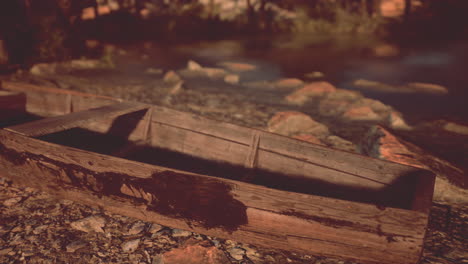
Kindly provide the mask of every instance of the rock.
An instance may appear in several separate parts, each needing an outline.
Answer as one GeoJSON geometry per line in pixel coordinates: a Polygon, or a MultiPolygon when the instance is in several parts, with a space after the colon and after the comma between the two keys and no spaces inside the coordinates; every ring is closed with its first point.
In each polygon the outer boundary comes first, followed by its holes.
{"type": "Polygon", "coordinates": [[[201,65],[196,62],[192,60],[189,60],[187,64],[187,69],[193,71],[201,70],[204,68],[201,65]]]}
{"type": "Polygon", "coordinates": [[[283,89],[285,89],[298,88],[298,87],[303,85],[305,83],[301,80],[296,78],[286,78],[278,80],[274,83],[274,84],[276,88],[283,89]]]}
{"type": "Polygon", "coordinates": [[[440,85],[434,84],[417,82],[413,82],[402,85],[392,85],[380,82],[362,79],[358,79],[353,82],[354,86],[362,89],[380,92],[393,93],[415,93],[438,94],[447,94],[449,90],[445,87],[440,85]]]}
{"type": "Polygon", "coordinates": [[[393,111],[392,111],[388,114],[387,119],[387,123],[391,128],[399,130],[410,130],[412,129],[405,121],[400,113],[393,111]]]}
{"type": "Polygon", "coordinates": [[[350,121],[377,121],[381,120],[381,117],[373,111],[371,107],[367,106],[359,106],[357,107],[352,107],[348,109],[343,113],[342,117],[347,120],[350,121]]]}
{"type": "Polygon", "coordinates": [[[140,243],[140,239],[135,239],[133,240],[127,241],[121,244],[121,247],[124,252],[134,252],[138,247],[140,243]]]}
{"type": "Polygon", "coordinates": [[[420,168],[430,170],[437,175],[434,194],[434,200],[442,202],[459,203],[465,204],[468,203],[468,191],[461,186],[457,186],[455,179],[464,179],[464,172],[447,161],[434,156],[415,145],[398,138],[380,126],[373,126],[366,135],[360,146],[361,153],[374,157],[420,168]]]}
{"type": "Polygon", "coordinates": [[[464,135],[468,135],[468,126],[455,123],[451,122],[447,122],[443,127],[444,130],[458,134],[464,135]]]}
{"type": "Polygon", "coordinates": [[[146,227],[146,224],[143,222],[135,222],[131,227],[125,234],[126,235],[135,235],[140,233],[144,231],[146,227]]]}
{"type": "Polygon", "coordinates": [[[188,264],[186,263],[195,264],[229,264],[231,263],[222,251],[213,246],[202,243],[195,240],[189,239],[184,245],[178,248],[173,249],[163,254],[163,259],[162,263],[167,264],[188,264]]]}
{"type": "Polygon", "coordinates": [[[87,246],[87,243],[79,240],[77,241],[72,242],[66,246],[66,251],[69,253],[73,253],[77,250],[87,246]]]}
{"type": "Polygon", "coordinates": [[[224,78],[227,74],[225,70],[220,68],[216,68],[206,67],[201,70],[207,77],[215,79],[218,78],[224,78]]]}
{"type": "Polygon", "coordinates": [[[89,233],[90,232],[99,232],[103,233],[104,232],[103,227],[104,227],[106,222],[104,218],[99,216],[92,216],[85,218],[71,223],[70,226],[75,229],[81,231],[89,233]]]}
{"type": "Polygon", "coordinates": [[[325,76],[322,72],[314,71],[316,72],[312,72],[304,74],[304,77],[310,79],[317,79],[324,78],[325,76]]]}
{"type": "Polygon", "coordinates": [[[258,67],[255,65],[245,63],[233,62],[222,62],[217,65],[219,65],[227,70],[234,72],[242,72],[255,70],[258,67]]]}
{"type": "Polygon", "coordinates": [[[406,86],[409,91],[420,92],[428,93],[433,94],[447,94],[449,90],[445,87],[440,85],[427,83],[416,82],[412,82],[407,84],[406,85],[406,86]]]}
{"type": "Polygon", "coordinates": [[[55,74],[57,69],[57,64],[53,63],[38,63],[40,64],[36,64],[30,69],[30,73],[33,75],[40,76],[45,76],[55,74]]]}
{"type": "Polygon", "coordinates": [[[336,88],[331,84],[327,82],[322,81],[320,82],[313,82],[308,84],[292,93],[285,97],[286,101],[292,104],[301,105],[305,104],[309,99],[322,96],[328,93],[332,93],[336,91],[336,88]]]}
{"type": "Polygon", "coordinates": [[[240,79],[239,75],[233,74],[228,74],[224,77],[224,81],[227,83],[231,84],[235,85],[233,84],[238,84],[240,79]]]}
{"type": "Polygon", "coordinates": [[[338,116],[344,113],[344,112],[353,104],[347,101],[337,100],[321,100],[318,105],[318,109],[320,114],[323,116],[328,116],[326,117],[333,116],[338,116]]]}
{"type": "Polygon", "coordinates": [[[15,198],[10,198],[4,201],[3,204],[6,207],[11,207],[19,203],[20,201],[21,203],[22,197],[13,197],[15,198]]]}
{"type": "Polygon", "coordinates": [[[380,82],[363,79],[358,79],[353,82],[353,86],[363,89],[367,90],[383,92],[404,92],[402,91],[398,91],[398,87],[383,83],[380,82]]]}
{"type": "Polygon", "coordinates": [[[166,73],[163,78],[163,81],[166,83],[171,83],[171,84],[180,82],[182,79],[177,73],[171,70],[171,71],[166,72],[166,73]]]}
{"type": "Polygon", "coordinates": [[[374,111],[378,113],[387,113],[391,111],[392,109],[390,106],[386,105],[380,101],[374,99],[366,98],[362,98],[360,99],[353,104],[358,105],[367,106],[369,107],[374,111]]]}
{"type": "Polygon", "coordinates": [[[163,73],[163,70],[162,69],[152,68],[147,68],[145,71],[146,74],[155,75],[159,75],[163,73]]]}
{"type": "Polygon", "coordinates": [[[228,252],[232,258],[239,261],[243,259],[245,255],[246,251],[243,249],[238,247],[234,247],[230,249],[229,248],[228,252]]]}
{"type": "Polygon", "coordinates": [[[163,229],[164,227],[158,224],[152,223],[150,228],[149,228],[148,232],[152,234],[156,233],[163,229]]]}
{"type": "Polygon", "coordinates": [[[329,134],[328,127],[314,120],[309,116],[299,112],[289,111],[287,112],[279,112],[274,115],[268,122],[268,131],[279,134],[292,137],[302,134],[308,134],[319,137],[319,138],[329,134]]]}
{"type": "Polygon", "coordinates": [[[173,229],[172,232],[172,236],[175,237],[187,237],[192,235],[192,232],[184,230],[178,229],[173,229]]]}
{"type": "Polygon", "coordinates": [[[260,261],[262,255],[256,250],[250,247],[244,245],[241,247],[245,250],[245,254],[248,258],[256,263],[260,261]]]}

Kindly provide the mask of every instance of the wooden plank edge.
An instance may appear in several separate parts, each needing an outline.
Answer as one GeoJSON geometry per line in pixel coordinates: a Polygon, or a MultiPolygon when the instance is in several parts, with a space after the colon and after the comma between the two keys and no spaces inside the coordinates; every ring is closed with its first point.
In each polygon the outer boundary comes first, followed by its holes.
{"type": "Polygon", "coordinates": [[[113,104],[88,110],[75,112],[69,114],[42,119],[26,123],[5,128],[6,130],[18,133],[27,136],[36,137],[61,131],[80,126],[89,122],[97,121],[101,119],[112,118],[116,118],[122,115],[150,108],[152,106],[135,103],[123,102],[121,103],[113,104]]]}

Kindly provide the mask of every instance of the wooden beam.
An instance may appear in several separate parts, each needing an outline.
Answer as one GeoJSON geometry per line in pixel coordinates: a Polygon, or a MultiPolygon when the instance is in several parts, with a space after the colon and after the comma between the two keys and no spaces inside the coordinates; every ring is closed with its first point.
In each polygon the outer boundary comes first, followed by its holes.
{"type": "Polygon", "coordinates": [[[382,208],[374,205],[283,191],[226,179],[205,176],[127,160],[54,144],[0,129],[0,171],[17,183],[32,186],[61,197],[108,210],[113,212],[172,227],[184,229],[204,234],[272,248],[351,259],[362,263],[401,264],[413,264],[418,262],[422,248],[428,216],[427,213],[393,208],[382,208]]]}
{"type": "Polygon", "coordinates": [[[47,118],[23,124],[12,126],[5,129],[7,130],[31,137],[36,137],[61,131],[80,126],[81,125],[102,119],[111,118],[134,112],[141,110],[147,109],[151,106],[137,103],[123,102],[93,109],[85,111],[75,112],[70,114],[47,118]]]}

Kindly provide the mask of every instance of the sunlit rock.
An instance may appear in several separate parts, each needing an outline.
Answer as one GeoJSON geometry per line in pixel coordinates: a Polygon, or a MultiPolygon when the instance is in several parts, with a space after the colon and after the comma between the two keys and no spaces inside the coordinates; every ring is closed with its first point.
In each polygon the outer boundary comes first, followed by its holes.
{"type": "Polygon", "coordinates": [[[407,165],[430,170],[437,175],[435,186],[434,200],[438,201],[456,203],[468,203],[468,191],[458,184],[456,179],[464,179],[464,172],[450,163],[427,152],[415,145],[398,138],[380,126],[373,126],[365,136],[360,146],[360,150],[364,154],[377,158],[391,161],[407,165]]]}
{"type": "Polygon", "coordinates": [[[344,112],[342,116],[345,119],[351,121],[379,121],[381,118],[378,114],[374,112],[374,111],[371,107],[367,106],[357,106],[355,107],[351,107],[344,112]]]}
{"type": "Polygon", "coordinates": [[[416,92],[420,92],[436,94],[447,94],[449,90],[445,87],[441,85],[428,83],[416,82],[412,82],[407,84],[404,86],[408,87],[408,90],[416,92]]]}
{"type": "Polygon", "coordinates": [[[363,79],[358,79],[353,82],[353,86],[354,86],[361,89],[373,91],[386,92],[394,92],[392,93],[404,92],[404,90],[400,89],[396,86],[391,85],[376,81],[369,80],[363,79]]]}
{"type": "Polygon", "coordinates": [[[192,71],[201,70],[203,67],[198,63],[192,60],[189,60],[187,64],[187,69],[192,71]]]}
{"type": "Polygon", "coordinates": [[[240,79],[239,75],[235,74],[228,74],[224,77],[224,81],[227,83],[232,84],[238,84],[240,79]]]}
{"type": "Polygon", "coordinates": [[[268,131],[279,134],[287,136],[293,137],[297,135],[309,134],[315,136],[319,138],[324,136],[329,135],[328,127],[314,120],[309,116],[300,112],[290,111],[284,112],[279,112],[274,115],[268,122],[268,131]]]}
{"type": "Polygon", "coordinates": [[[353,82],[353,85],[358,88],[365,90],[388,93],[416,93],[435,94],[439,94],[443,95],[448,93],[448,89],[446,87],[436,84],[417,82],[413,82],[402,85],[392,85],[376,81],[367,80],[363,79],[358,79],[353,82]]]}
{"type": "Polygon", "coordinates": [[[301,105],[305,104],[309,99],[322,96],[328,93],[332,93],[336,91],[336,88],[331,84],[327,82],[322,81],[320,82],[312,82],[299,89],[288,95],[285,98],[286,101],[292,104],[301,105]]]}
{"type": "Polygon", "coordinates": [[[43,76],[48,75],[55,74],[57,69],[57,64],[53,63],[38,63],[40,64],[35,64],[35,65],[31,67],[30,72],[31,74],[39,76],[43,76]]]}
{"type": "Polygon", "coordinates": [[[218,65],[226,69],[227,70],[234,72],[241,72],[252,71],[257,69],[257,66],[252,64],[236,62],[222,62],[218,64],[218,65]]]}
{"type": "Polygon", "coordinates": [[[387,117],[387,125],[394,129],[401,130],[410,130],[413,128],[409,125],[408,125],[401,114],[395,111],[390,111],[390,112],[387,117]]]}
{"type": "Polygon", "coordinates": [[[346,111],[350,108],[363,97],[360,93],[353,91],[341,89],[337,89],[335,92],[329,93],[322,97],[318,104],[318,109],[321,115],[326,116],[340,116],[346,111]]]}
{"type": "Polygon", "coordinates": [[[443,127],[444,130],[458,134],[464,135],[468,135],[468,126],[466,125],[459,124],[452,122],[447,122],[443,127]]]}

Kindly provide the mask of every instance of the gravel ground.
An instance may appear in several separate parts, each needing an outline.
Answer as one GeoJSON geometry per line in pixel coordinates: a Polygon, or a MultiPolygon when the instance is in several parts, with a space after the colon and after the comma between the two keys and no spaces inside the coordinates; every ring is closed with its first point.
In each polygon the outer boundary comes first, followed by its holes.
{"type": "MultiPolygon", "coordinates": [[[[218,249],[225,258],[224,263],[331,263],[354,263],[348,261],[267,249],[162,226],[114,214],[65,200],[58,200],[45,193],[29,188],[20,187],[0,177],[0,263],[148,263],[159,264],[164,263],[164,254],[168,254],[192,241],[197,241],[207,247],[218,249]]],[[[272,103],[275,98],[264,97],[264,102],[251,100],[253,95],[229,89],[222,93],[197,79],[186,82],[174,93],[175,86],[163,81],[162,76],[135,75],[130,78],[106,71],[65,74],[61,73],[46,77],[37,77],[24,72],[7,78],[44,85],[48,85],[123,98],[131,100],[160,104],[184,111],[196,113],[210,118],[256,128],[265,128],[270,117],[276,112],[295,108],[279,103],[272,103]]],[[[422,263],[468,263],[468,231],[467,227],[468,213],[468,206],[464,205],[442,204],[434,203],[431,212],[428,234],[425,243],[422,263]]],[[[354,142],[356,133],[361,133],[364,128],[356,127],[348,130],[326,118],[321,118],[320,122],[326,123],[333,132],[354,142]]]]}

